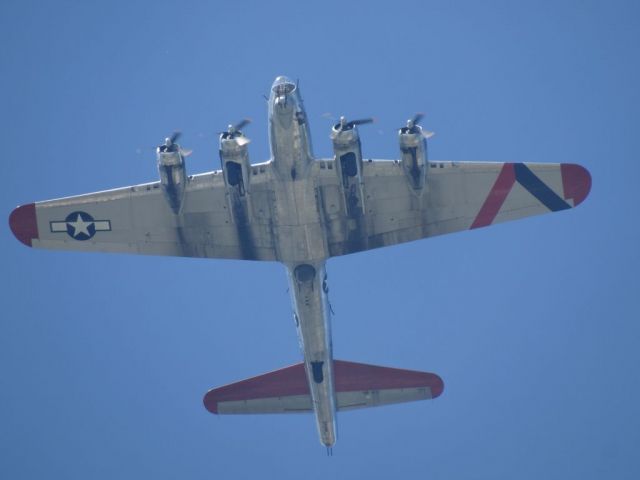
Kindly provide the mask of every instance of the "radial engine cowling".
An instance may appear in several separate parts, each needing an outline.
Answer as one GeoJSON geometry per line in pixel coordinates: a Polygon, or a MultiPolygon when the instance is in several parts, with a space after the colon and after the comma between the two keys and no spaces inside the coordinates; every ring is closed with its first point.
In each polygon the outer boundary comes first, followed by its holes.
{"type": "Polygon", "coordinates": [[[419,190],[424,188],[427,168],[427,150],[426,137],[433,134],[430,132],[424,132],[421,126],[416,123],[422,115],[408,121],[406,127],[399,129],[399,143],[401,154],[401,160],[403,168],[413,188],[419,190]]]}
{"type": "Polygon", "coordinates": [[[333,147],[334,151],[337,169],[342,178],[343,186],[347,187],[350,183],[352,179],[359,181],[361,178],[362,162],[361,145],[359,135],[355,125],[349,127],[341,118],[341,122],[333,126],[330,137],[333,143],[333,147]]]}
{"type": "Polygon", "coordinates": [[[340,122],[333,126],[330,137],[333,143],[336,167],[336,171],[341,178],[347,213],[349,217],[356,217],[364,212],[363,192],[362,187],[363,183],[361,143],[357,129],[357,125],[366,123],[370,123],[372,119],[357,120],[348,122],[342,116],[340,122]]]}
{"type": "Polygon", "coordinates": [[[156,151],[157,155],[158,169],[163,192],[170,206],[175,214],[179,214],[182,207],[186,185],[186,171],[184,159],[190,152],[183,151],[179,145],[174,141],[179,137],[177,133],[166,139],[164,144],[159,146],[156,151]]]}
{"type": "Polygon", "coordinates": [[[229,190],[238,194],[243,197],[248,190],[250,177],[250,165],[247,145],[250,141],[235,127],[230,126],[229,130],[220,134],[220,148],[219,152],[223,170],[225,182],[229,190]]]}

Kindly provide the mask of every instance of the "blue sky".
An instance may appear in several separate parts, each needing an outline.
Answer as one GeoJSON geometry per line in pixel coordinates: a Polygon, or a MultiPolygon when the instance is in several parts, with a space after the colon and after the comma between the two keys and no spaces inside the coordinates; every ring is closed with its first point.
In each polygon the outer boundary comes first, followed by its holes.
{"type": "Polygon", "coordinates": [[[144,182],[157,178],[153,147],[175,128],[183,131],[182,145],[195,150],[187,164],[190,174],[219,168],[216,132],[240,118],[252,117],[250,155],[254,162],[266,160],[268,152],[265,94],[279,73],[301,80],[317,156],[331,156],[330,123],[322,114],[378,117],[378,123],[361,129],[365,157],[397,158],[396,129],[417,110],[426,112],[424,127],[438,133],[429,146],[432,159],[450,160],[570,162],[586,165],[593,177],[592,195],[578,209],[337,259],[328,262],[336,358],[436,372],[445,380],[445,393],[437,400],[341,414],[334,458],[326,458],[311,416],[214,417],[201,406],[206,389],[300,361],[282,265],[278,264],[33,251],[16,242],[6,226],[0,233],[2,252],[0,344],[0,477],[16,479],[51,478],[279,478],[513,478],[639,478],[640,472],[639,284],[638,159],[640,10],[635,1],[500,2],[306,2],[47,2],[7,1],[0,17],[0,129],[3,133],[3,186],[0,201],[6,216],[18,204],[144,182]]]}

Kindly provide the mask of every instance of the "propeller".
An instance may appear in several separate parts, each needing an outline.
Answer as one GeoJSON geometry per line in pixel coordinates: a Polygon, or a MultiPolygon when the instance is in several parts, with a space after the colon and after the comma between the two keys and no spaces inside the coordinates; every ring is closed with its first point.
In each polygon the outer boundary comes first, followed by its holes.
{"type": "Polygon", "coordinates": [[[176,143],[177,139],[181,136],[181,131],[174,131],[170,136],[165,138],[164,144],[160,145],[158,148],[160,152],[177,152],[179,147],[176,143]]]}
{"type": "Polygon", "coordinates": [[[174,131],[169,137],[165,138],[165,143],[161,145],[157,148],[161,152],[178,152],[184,157],[189,156],[192,152],[192,150],[186,150],[181,148],[176,142],[181,137],[182,133],[179,131],[174,131]]]}
{"type": "Polygon", "coordinates": [[[245,137],[244,136],[241,131],[244,127],[251,123],[251,119],[246,118],[234,125],[230,123],[226,131],[220,132],[220,135],[222,135],[222,139],[236,139],[238,145],[242,146],[247,144],[250,140],[245,137]]]}
{"type": "Polygon", "coordinates": [[[169,144],[173,144],[179,139],[182,134],[180,131],[174,131],[171,136],[167,139],[169,144]]]}
{"type": "Polygon", "coordinates": [[[352,129],[354,126],[368,124],[375,122],[375,118],[373,117],[358,119],[349,121],[348,122],[344,116],[341,116],[339,122],[333,127],[338,131],[343,131],[352,129]]]}
{"type": "Polygon", "coordinates": [[[424,113],[420,112],[407,121],[406,127],[402,129],[402,133],[407,133],[416,134],[421,131],[424,138],[428,139],[434,136],[435,132],[424,130],[422,130],[419,124],[424,117],[424,113]]]}

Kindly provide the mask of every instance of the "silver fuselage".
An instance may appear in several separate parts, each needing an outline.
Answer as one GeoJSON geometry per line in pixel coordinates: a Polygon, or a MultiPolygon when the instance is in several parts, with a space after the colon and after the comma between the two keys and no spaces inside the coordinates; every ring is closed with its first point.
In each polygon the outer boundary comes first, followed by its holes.
{"type": "Polygon", "coordinates": [[[295,323],[302,352],[321,442],[329,448],[336,441],[335,401],[330,316],[325,268],[325,261],[329,256],[317,203],[316,190],[311,172],[313,157],[308,126],[301,98],[296,85],[285,77],[278,77],[272,87],[269,102],[269,127],[272,169],[276,185],[275,192],[275,207],[278,220],[275,233],[279,254],[287,268],[295,323]]]}

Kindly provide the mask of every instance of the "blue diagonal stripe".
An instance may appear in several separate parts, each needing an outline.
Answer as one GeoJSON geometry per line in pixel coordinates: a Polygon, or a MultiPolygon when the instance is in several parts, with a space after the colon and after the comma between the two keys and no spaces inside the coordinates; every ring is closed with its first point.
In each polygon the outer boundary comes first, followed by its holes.
{"type": "Polygon", "coordinates": [[[571,208],[571,206],[559,196],[541,180],[523,163],[514,164],[516,181],[519,183],[551,211],[557,211],[571,208]]]}

